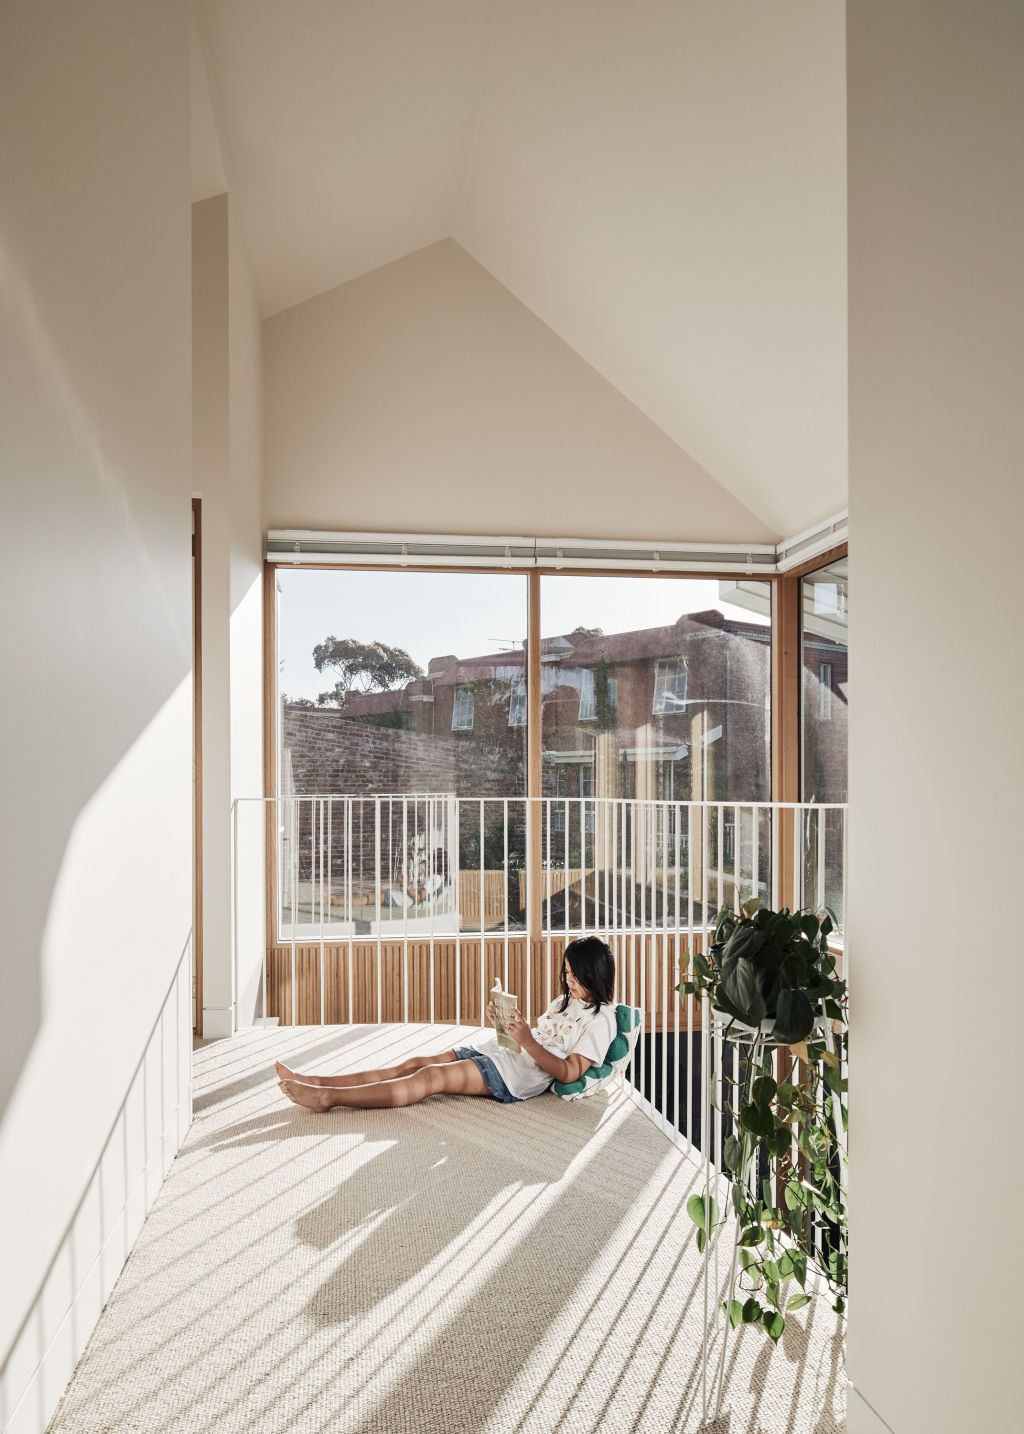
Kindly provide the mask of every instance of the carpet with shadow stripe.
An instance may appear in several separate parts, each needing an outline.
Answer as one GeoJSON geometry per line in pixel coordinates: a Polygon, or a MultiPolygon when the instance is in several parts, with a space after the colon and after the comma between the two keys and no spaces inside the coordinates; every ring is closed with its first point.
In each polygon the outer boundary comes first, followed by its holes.
{"type": "MultiPolygon", "coordinates": [[[[549,1094],[512,1106],[481,1098],[436,1096],[407,1109],[309,1114],[289,1104],[277,1088],[273,1059],[321,1073],[393,1064],[409,1055],[445,1051],[470,1032],[463,1026],[359,1026],[247,1032],[200,1046],[195,1053],[195,1120],[50,1426],[52,1434],[235,1434],[525,1434],[695,1430],[700,1426],[703,1287],[685,1199],[700,1187],[701,1173],[617,1088],[571,1104],[549,1094]]],[[[845,1381],[837,1320],[823,1299],[792,1316],[777,1347],[753,1327],[732,1335],[720,1434],[834,1434],[842,1429],[845,1381]]]]}

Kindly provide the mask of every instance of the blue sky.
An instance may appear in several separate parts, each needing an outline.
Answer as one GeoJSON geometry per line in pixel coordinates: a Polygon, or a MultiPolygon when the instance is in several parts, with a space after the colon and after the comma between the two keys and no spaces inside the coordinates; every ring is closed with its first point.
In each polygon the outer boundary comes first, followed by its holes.
{"type": "MultiPolygon", "coordinates": [[[[312,648],[329,635],[379,641],[405,648],[424,670],[431,656],[453,653],[461,658],[522,644],[527,630],[527,580],[521,574],[441,574],[406,571],[373,572],[278,569],[280,686],[291,698],[316,696],[333,685],[329,675],[317,673],[312,661],[312,648]]],[[[671,623],[684,613],[716,608],[728,615],[767,623],[767,618],[720,601],[718,581],[634,576],[599,578],[556,575],[542,579],[542,636],[552,636],[582,625],[612,633],[671,623]]]]}

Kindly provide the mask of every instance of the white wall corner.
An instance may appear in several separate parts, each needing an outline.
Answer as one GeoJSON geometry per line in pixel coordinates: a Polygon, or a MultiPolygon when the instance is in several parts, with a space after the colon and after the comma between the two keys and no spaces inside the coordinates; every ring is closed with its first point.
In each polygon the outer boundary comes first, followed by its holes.
{"type": "Polygon", "coordinates": [[[846,1434],[896,1434],[889,1424],[884,1421],[856,1389],[852,1382],[848,1382],[846,1434]]]}

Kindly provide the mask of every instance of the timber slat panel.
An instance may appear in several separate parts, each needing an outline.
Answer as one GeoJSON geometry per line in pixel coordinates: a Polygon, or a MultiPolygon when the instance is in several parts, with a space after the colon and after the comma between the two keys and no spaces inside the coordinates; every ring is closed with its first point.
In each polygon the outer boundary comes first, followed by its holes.
{"type": "MultiPolygon", "coordinates": [[[[359,939],[323,943],[325,1024],[348,1024],[351,979],[351,1023],[430,1022],[430,973],[434,970],[434,1022],[456,1024],[456,968],[458,964],[459,1023],[471,1025],[481,1022],[480,937],[466,936],[457,941],[453,938],[394,940],[359,939]],[[378,949],[381,999],[378,1016],[378,949]]],[[[642,969],[650,1009],[652,984],[656,984],[655,1016],[648,1011],[645,1030],[675,1030],[676,983],[682,978],[676,967],[677,940],[672,933],[639,933],[613,934],[608,939],[616,958],[616,1000],[640,1006],[642,969]]],[[[563,933],[534,940],[530,958],[530,1011],[526,1010],[526,938],[521,934],[507,938],[508,977],[505,981],[505,936],[484,936],[484,1001],[497,978],[519,998],[520,1007],[533,1024],[549,1001],[560,994],[562,958],[567,939],[563,933]]],[[[296,944],[297,1016],[299,1024],[320,1024],[320,942],[296,944]]],[[[269,1013],[285,1025],[292,1024],[291,945],[279,945],[268,952],[267,987],[269,1013]]],[[[686,966],[685,941],[678,939],[679,963],[686,966]]],[[[686,1004],[680,1004],[679,1028],[686,1028],[686,1004]]],[[[694,1029],[700,1028],[699,1007],[693,1006],[694,1029]]]]}

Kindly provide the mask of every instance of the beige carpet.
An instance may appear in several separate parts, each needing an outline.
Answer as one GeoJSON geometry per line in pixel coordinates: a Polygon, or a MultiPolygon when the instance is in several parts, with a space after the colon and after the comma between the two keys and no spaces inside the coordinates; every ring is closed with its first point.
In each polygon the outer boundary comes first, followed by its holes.
{"type": "MultiPolygon", "coordinates": [[[[700,1423],[699,1361],[702,1307],[699,1266],[684,1205],[698,1174],[621,1092],[566,1104],[550,1094],[516,1105],[446,1095],[403,1110],[308,1114],[283,1101],[270,1069],[275,1056],[317,1071],[357,1069],[451,1046],[461,1033],[455,1028],[390,1026],[256,1032],[205,1045],[196,1052],[196,1120],[52,1423],[53,1434],[296,1433],[521,1434],[696,1430],[700,1423]]],[[[715,1434],[830,1434],[841,1429],[844,1380],[834,1317],[823,1302],[794,1315],[778,1348],[750,1328],[732,1338],[725,1412],[715,1434]]]]}

